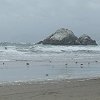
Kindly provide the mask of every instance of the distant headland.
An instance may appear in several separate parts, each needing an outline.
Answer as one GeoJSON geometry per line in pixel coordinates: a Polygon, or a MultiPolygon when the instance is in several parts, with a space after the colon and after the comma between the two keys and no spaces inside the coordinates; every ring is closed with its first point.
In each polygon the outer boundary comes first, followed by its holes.
{"type": "Polygon", "coordinates": [[[71,30],[63,28],[60,29],[59,29],[54,33],[52,34],[48,37],[42,41],[39,41],[38,44],[44,44],[59,45],[97,45],[96,41],[91,38],[91,37],[86,34],[83,34],[83,35],[79,37],[75,36],[75,35],[71,30]]]}

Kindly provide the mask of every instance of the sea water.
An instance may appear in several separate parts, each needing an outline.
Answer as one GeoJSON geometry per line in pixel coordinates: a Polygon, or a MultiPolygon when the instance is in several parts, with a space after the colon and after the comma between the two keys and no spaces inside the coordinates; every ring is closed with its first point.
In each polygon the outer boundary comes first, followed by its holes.
{"type": "Polygon", "coordinates": [[[8,82],[21,81],[40,80],[46,80],[65,79],[70,79],[85,78],[89,78],[100,77],[100,46],[62,46],[44,45],[27,44],[17,43],[2,43],[4,44],[0,44],[0,82],[8,82]]]}

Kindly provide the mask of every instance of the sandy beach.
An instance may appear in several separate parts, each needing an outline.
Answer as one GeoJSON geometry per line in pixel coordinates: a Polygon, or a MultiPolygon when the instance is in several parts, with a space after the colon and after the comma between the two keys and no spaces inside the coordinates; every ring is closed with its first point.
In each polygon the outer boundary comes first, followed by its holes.
{"type": "Polygon", "coordinates": [[[32,82],[31,84],[27,83],[20,83],[20,85],[16,84],[18,85],[0,85],[0,100],[100,100],[100,79],[96,79],[86,80],[79,79],[81,80],[66,80],[54,81],[38,82],[32,82]]]}

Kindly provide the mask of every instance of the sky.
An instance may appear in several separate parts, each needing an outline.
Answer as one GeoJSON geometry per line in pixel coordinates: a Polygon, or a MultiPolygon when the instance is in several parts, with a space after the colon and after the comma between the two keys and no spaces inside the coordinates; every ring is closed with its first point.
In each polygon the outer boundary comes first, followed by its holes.
{"type": "Polygon", "coordinates": [[[45,38],[49,35],[53,33],[58,29],[60,28],[64,28],[72,30],[76,36],[79,36],[83,34],[87,34],[89,35],[99,43],[100,43],[100,39],[99,41],[100,35],[100,0],[0,0],[0,41],[17,42],[30,42],[34,43],[44,39],[45,38]]]}

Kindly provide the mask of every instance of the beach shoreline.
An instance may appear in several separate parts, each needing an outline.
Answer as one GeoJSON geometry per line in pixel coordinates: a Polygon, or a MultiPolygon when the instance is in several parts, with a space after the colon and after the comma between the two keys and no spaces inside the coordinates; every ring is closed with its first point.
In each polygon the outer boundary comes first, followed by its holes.
{"type": "Polygon", "coordinates": [[[18,84],[10,84],[0,85],[0,100],[52,100],[50,99],[55,100],[100,100],[100,78],[94,78],[92,79],[74,79],[58,80],[51,80],[47,81],[35,82],[34,81],[30,83],[28,82],[21,82],[18,84]]]}

